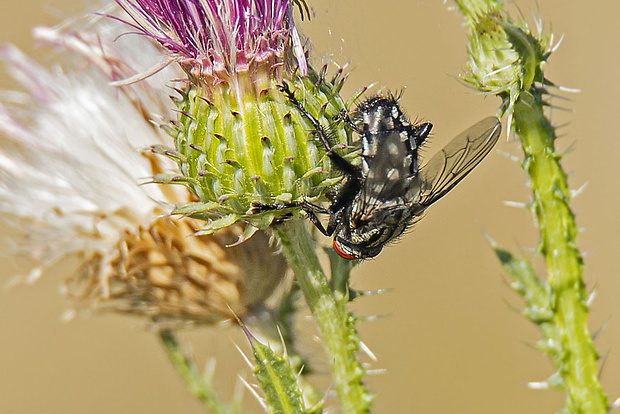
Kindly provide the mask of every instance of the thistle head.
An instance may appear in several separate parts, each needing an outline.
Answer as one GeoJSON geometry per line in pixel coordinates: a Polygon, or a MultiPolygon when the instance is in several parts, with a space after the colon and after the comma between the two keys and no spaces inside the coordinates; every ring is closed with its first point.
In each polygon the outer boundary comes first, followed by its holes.
{"type": "Polygon", "coordinates": [[[254,203],[273,205],[292,203],[303,199],[320,200],[330,188],[342,178],[339,172],[333,170],[324,149],[311,133],[314,127],[282,91],[282,85],[287,84],[307,111],[329,128],[331,145],[341,149],[345,157],[355,157],[351,131],[344,122],[334,123],[337,116],[349,107],[339,96],[345,77],[342,70],[337,70],[331,80],[326,77],[326,68],[318,72],[307,66],[303,49],[292,18],[292,5],[290,1],[258,0],[119,0],[119,4],[130,15],[139,31],[153,39],[183,68],[187,75],[176,88],[175,101],[179,115],[163,127],[174,138],[174,146],[155,146],[152,150],[177,162],[179,172],[157,175],[154,180],[159,183],[185,185],[199,201],[177,206],[176,213],[204,220],[205,225],[199,234],[211,233],[241,220],[250,223],[245,238],[258,228],[265,228],[275,220],[291,214],[291,210],[271,210],[258,214],[251,208],[254,203]]]}

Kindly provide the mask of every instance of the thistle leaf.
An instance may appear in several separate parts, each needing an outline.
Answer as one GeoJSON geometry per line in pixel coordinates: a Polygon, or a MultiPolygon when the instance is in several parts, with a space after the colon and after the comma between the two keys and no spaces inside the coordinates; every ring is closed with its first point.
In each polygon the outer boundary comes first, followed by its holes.
{"type": "Polygon", "coordinates": [[[266,403],[269,408],[269,413],[279,413],[304,414],[309,412],[305,410],[301,392],[298,385],[296,376],[292,369],[292,365],[286,354],[281,356],[276,354],[270,347],[259,342],[244,326],[244,330],[250,342],[255,361],[254,374],[264,394],[266,403]]]}

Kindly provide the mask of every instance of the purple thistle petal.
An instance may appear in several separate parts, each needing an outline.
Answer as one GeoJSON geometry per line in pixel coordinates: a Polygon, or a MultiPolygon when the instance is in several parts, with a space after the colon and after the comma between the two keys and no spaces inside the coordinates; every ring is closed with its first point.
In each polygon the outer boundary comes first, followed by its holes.
{"type": "Polygon", "coordinates": [[[231,75],[237,72],[248,70],[252,63],[282,64],[286,50],[290,46],[298,61],[300,72],[303,76],[307,71],[307,64],[292,17],[290,0],[115,0],[134,21],[141,32],[157,41],[161,46],[174,55],[179,62],[187,71],[196,76],[215,75],[224,72],[231,75]]]}

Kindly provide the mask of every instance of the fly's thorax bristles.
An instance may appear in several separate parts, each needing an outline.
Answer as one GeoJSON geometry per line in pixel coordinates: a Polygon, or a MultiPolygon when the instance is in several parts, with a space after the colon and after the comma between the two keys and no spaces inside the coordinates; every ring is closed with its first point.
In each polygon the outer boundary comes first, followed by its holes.
{"type": "Polygon", "coordinates": [[[372,134],[379,134],[390,131],[397,130],[401,130],[409,126],[409,121],[403,113],[396,99],[392,95],[386,96],[378,96],[372,97],[361,103],[356,109],[359,114],[365,131],[372,134]]]}

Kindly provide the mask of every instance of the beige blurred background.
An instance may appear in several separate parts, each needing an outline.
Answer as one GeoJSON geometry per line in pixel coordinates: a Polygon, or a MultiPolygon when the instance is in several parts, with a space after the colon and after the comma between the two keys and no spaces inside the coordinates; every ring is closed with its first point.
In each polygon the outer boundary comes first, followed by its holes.
{"type": "MultiPolygon", "coordinates": [[[[362,315],[386,315],[360,326],[362,337],[378,358],[375,368],[387,369],[385,374],[368,378],[368,385],[376,394],[376,413],[551,413],[561,408],[563,392],[528,390],[527,382],[544,380],[554,372],[546,358],[530,346],[539,338],[536,328],[519,314],[520,298],[505,284],[506,277],[486,243],[480,227],[515,252],[535,246],[537,238],[529,212],[502,205],[505,200],[523,202],[529,199],[525,177],[518,164],[495,151],[451,194],[431,209],[426,218],[400,242],[357,269],[351,283],[358,289],[391,289],[381,296],[359,300],[354,309],[362,315]]],[[[155,337],[137,320],[113,315],[64,323],[59,319],[67,304],[57,291],[65,269],[61,268],[32,287],[18,286],[0,295],[0,413],[104,413],[202,413],[202,406],[190,396],[164,356],[155,337]]],[[[541,13],[544,23],[565,40],[547,66],[548,77],[558,84],[583,90],[567,96],[573,101],[554,101],[558,105],[573,109],[574,113],[554,111],[553,121],[564,126],[557,144],[560,150],[572,148],[563,161],[573,189],[589,184],[572,205],[580,228],[579,246],[586,253],[585,276],[589,289],[597,292],[590,318],[591,332],[604,326],[595,343],[606,360],[602,373],[603,386],[613,400],[620,394],[620,289],[618,253],[620,228],[620,195],[618,188],[620,142],[616,132],[620,112],[617,45],[620,37],[617,21],[620,5],[610,2],[540,0],[515,2],[525,15],[541,13]]],[[[465,36],[460,17],[441,1],[308,0],[316,18],[302,24],[302,31],[313,40],[315,63],[329,56],[354,68],[345,94],[373,81],[392,90],[408,87],[401,103],[411,117],[420,116],[435,123],[431,152],[469,125],[494,112],[500,101],[475,95],[455,80],[465,60],[465,36]]],[[[80,11],[86,3],[78,0],[3,0],[0,22],[0,40],[13,42],[35,54],[42,53],[31,47],[30,30],[34,25],[55,23],[80,11]]],[[[220,384],[228,390],[243,364],[231,345],[244,340],[230,331],[203,331],[188,333],[199,355],[217,355],[220,384]]],[[[519,156],[519,144],[502,138],[497,150],[519,156]]],[[[11,85],[3,75],[0,84],[4,89],[11,85]]]]}

